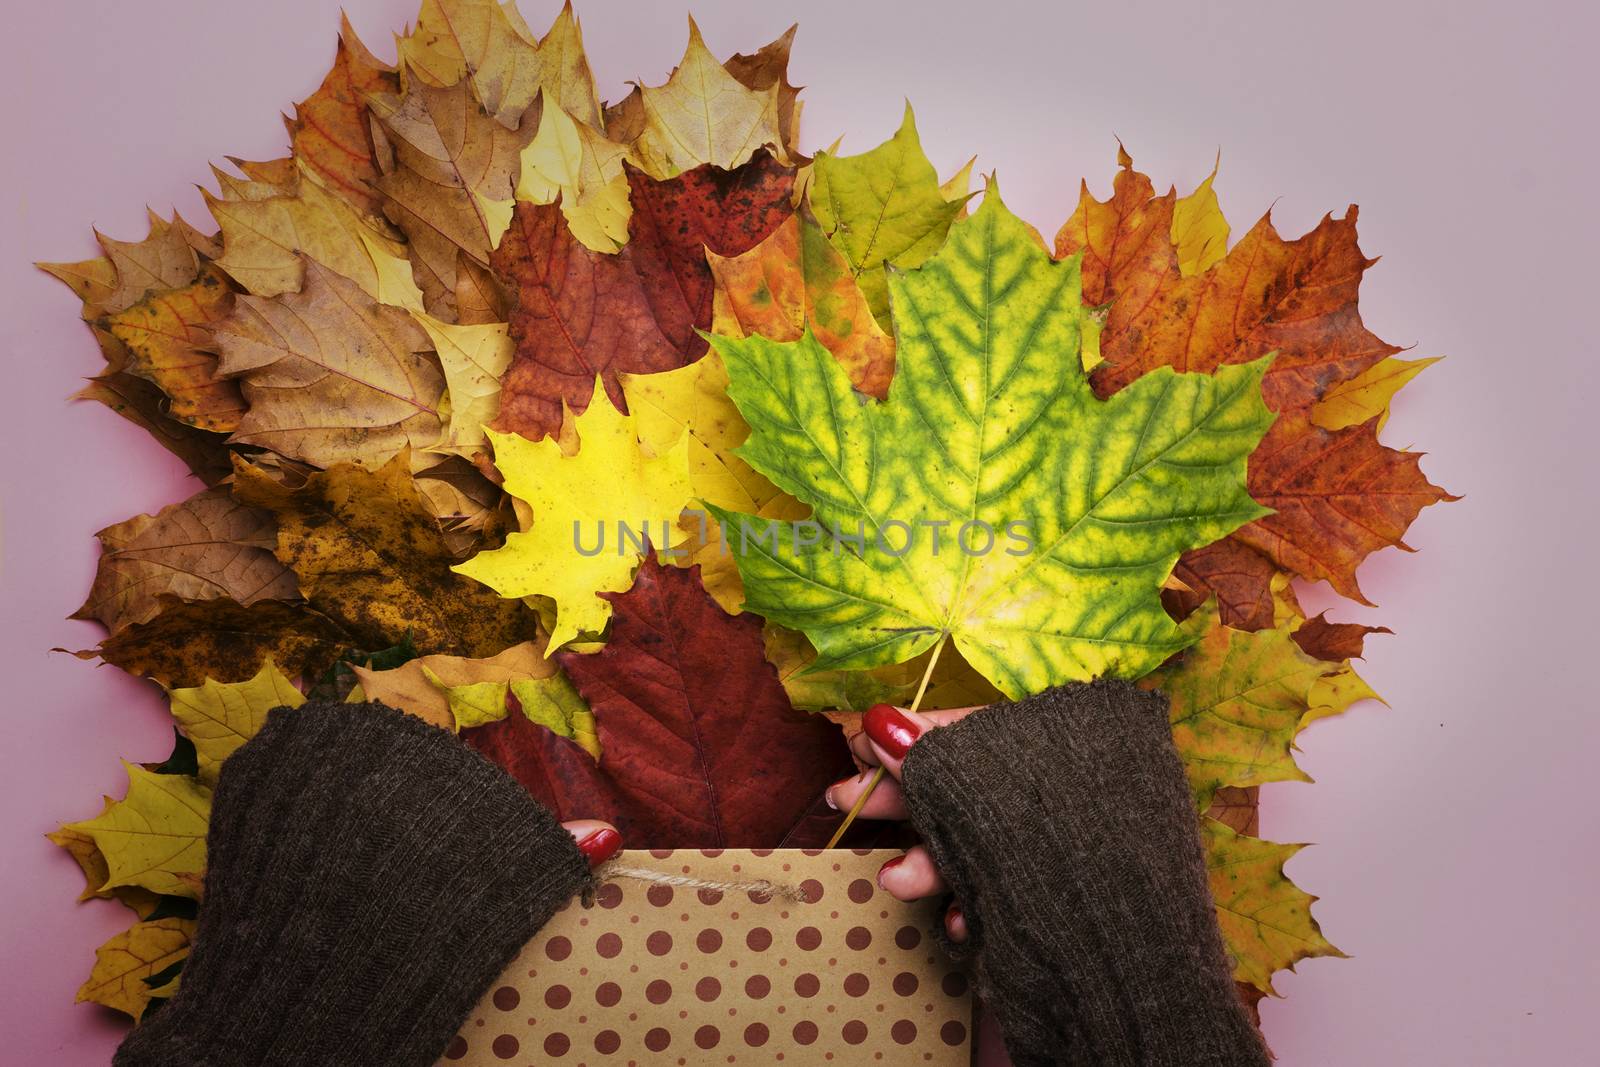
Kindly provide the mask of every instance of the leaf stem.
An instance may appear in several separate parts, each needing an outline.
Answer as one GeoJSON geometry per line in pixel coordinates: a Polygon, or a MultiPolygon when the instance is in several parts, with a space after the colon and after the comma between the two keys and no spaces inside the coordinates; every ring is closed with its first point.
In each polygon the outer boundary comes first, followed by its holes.
{"type": "MultiPolygon", "coordinates": [[[[885,775],[885,768],[880,765],[869,781],[865,790],[852,807],[826,846],[829,850],[836,847],[885,775]]],[[[917,711],[928,689],[936,664],[948,638],[948,633],[940,638],[933,650],[909,710],[913,712],[917,711]]]]}

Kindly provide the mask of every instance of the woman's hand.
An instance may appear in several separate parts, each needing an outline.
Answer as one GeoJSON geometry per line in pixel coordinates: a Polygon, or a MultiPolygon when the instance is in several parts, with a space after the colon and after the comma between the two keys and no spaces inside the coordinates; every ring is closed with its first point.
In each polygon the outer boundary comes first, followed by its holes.
{"type": "MultiPolygon", "coordinates": [[[[973,707],[917,713],[885,704],[876,704],[863,715],[862,730],[849,741],[856,757],[869,767],[882,767],[887,772],[863,807],[858,817],[891,820],[906,820],[910,816],[900,784],[901,766],[913,743],[927,731],[951,724],[979,709],[973,707]]],[[[927,848],[918,844],[902,857],[888,861],[877,874],[880,887],[904,902],[945,894],[950,890],[927,848]]],[[[831,807],[848,812],[867,788],[874,772],[870,770],[830,786],[826,796],[831,807]]],[[[951,940],[958,943],[966,941],[968,930],[958,901],[947,908],[944,925],[951,940]]]]}

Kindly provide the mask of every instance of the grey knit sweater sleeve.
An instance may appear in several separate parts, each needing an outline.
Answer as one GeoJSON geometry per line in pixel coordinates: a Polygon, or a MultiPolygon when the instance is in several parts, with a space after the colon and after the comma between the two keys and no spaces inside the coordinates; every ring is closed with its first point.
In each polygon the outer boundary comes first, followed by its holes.
{"type": "Polygon", "coordinates": [[[194,947],[175,997],[126,1038],[113,1061],[116,1067],[253,1067],[271,1064],[418,1067],[435,1063],[473,1004],[559,906],[590,882],[588,864],[568,833],[515,782],[447,732],[380,704],[315,703],[274,710],[259,734],[228,759],[214,795],[205,890],[194,947]]]}
{"type": "Polygon", "coordinates": [[[912,816],[964,911],[981,994],[997,1016],[1016,1065],[1062,1064],[1086,1067],[1259,1067],[1270,1059],[1235,992],[1215,919],[1192,801],[1171,741],[1166,697],[1125,683],[1105,681],[1056,689],[1020,702],[993,706],[918,738],[904,762],[903,782],[912,816]]]}

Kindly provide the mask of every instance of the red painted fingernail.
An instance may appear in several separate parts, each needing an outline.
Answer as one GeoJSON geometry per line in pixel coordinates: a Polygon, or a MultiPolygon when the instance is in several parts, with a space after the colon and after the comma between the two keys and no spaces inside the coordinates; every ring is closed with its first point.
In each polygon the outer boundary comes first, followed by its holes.
{"type": "Polygon", "coordinates": [[[621,835],[614,829],[607,827],[593,831],[577,842],[579,848],[585,855],[592,869],[609,859],[617,852],[621,844],[621,835]]]}
{"type": "Polygon", "coordinates": [[[957,904],[951,904],[947,910],[945,918],[946,931],[953,937],[957,936],[955,928],[957,923],[963,921],[964,915],[961,907],[957,904]]]}
{"type": "Polygon", "coordinates": [[[903,713],[892,705],[880,703],[869,707],[863,718],[863,728],[871,740],[896,760],[903,759],[919,735],[920,727],[903,713]]]}
{"type": "Polygon", "coordinates": [[[898,866],[907,858],[904,855],[890,859],[881,866],[877,876],[880,888],[883,888],[882,883],[883,876],[888,872],[898,866]]]}

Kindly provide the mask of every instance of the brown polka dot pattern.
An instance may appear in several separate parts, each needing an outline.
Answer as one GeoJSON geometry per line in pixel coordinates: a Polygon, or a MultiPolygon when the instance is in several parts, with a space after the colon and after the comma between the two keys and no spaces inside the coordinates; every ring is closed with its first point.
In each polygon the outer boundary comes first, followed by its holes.
{"type": "Polygon", "coordinates": [[[966,1067],[970,1057],[971,996],[969,979],[940,953],[929,936],[936,919],[933,902],[907,906],[876,890],[876,869],[898,852],[883,850],[657,850],[626,852],[626,864],[716,880],[768,879],[802,885],[808,903],[777,905],[723,892],[622,881],[600,887],[595,908],[565,907],[493,985],[445,1051],[441,1064],[487,1067],[534,1062],[591,1067],[612,1063],[646,1067],[685,1067],[696,1064],[881,1064],[887,1067],[966,1067]]]}

